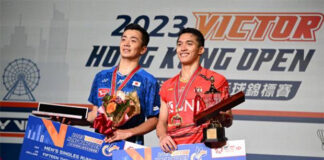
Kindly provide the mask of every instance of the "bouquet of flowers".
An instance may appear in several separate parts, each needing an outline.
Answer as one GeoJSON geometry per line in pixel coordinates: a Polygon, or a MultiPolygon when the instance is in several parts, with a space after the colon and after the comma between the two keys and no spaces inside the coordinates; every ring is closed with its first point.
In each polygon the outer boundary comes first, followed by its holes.
{"type": "Polygon", "coordinates": [[[117,127],[121,126],[126,123],[129,119],[138,114],[140,114],[140,104],[138,96],[136,91],[130,92],[129,94],[125,94],[125,93],[121,91],[117,91],[116,95],[110,95],[108,94],[103,97],[102,102],[103,100],[103,105],[99,109],[99,113],[100,113],[94,121],[93,127],[100,133],[107,135],[111,134],[117,127]]]}

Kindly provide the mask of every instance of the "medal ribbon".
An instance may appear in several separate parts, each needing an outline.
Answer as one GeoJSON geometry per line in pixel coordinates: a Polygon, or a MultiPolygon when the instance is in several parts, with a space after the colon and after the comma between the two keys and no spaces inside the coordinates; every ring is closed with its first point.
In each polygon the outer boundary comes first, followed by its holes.
{"type": "MultiPolygon", "coordinates": [[[[112,77],[111,86],[111,93],[112,95],[115,94],[116,85],[117,81],[116,83],[117,79],[116,81],[117,77],[116,79],[117,75],[117,72],[119,67],[118,65],[114,70],[112,77]]],[[[128,75],[127,76],[125,80],[123,82],[118,88],[117,90],[121,90],[133,76],[140,68],[139,64],[137,67],[133,69],[131,73],[128,75]]]]}
{"type": "Polygon", "coordinates": [[[190,88],[193,82],[202,68],[203,67],[199,66],[191,77],[187,84],[186,83],[185,88],[180,96],[180,101],[179,98],[179,92],[180,88],[179,90],[180,82],[180,75],[181,73],[178,75],[176,84],[175,85],[175,100],[177,105],[176,106],[176,112],[178,113],[179,106],[181,107],[190,88]]]}

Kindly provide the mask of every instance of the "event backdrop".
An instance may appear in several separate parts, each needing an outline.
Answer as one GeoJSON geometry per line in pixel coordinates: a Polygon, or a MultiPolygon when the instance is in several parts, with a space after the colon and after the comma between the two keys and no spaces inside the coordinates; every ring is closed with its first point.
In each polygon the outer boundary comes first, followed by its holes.
{"type": "MultiPolygon", "coordinates": [[[[151,39],[147,53],[140,61],[142,67],[158,78],[160,83],[180,72],[179,62],[175,53],[176,39],[180,29],[187,27],[193,27],[202,31],[206,39],[205,52],[202,57],[202,65],[226,76],[230,84],[230,94],[240,91],[245,91],[246,101],[234,109],[234,122],[232,127],[226,130],[228,138],[232,140],[245,139],[248,159],[284,158],[291,159],[322,159],[324,155],[324,95],[324,75],[323,71],[324,55],[324,31],[323,27],[324,11],[324,0],[301,0],[297,1],[285,0],[204,0],[200,1],[188,0],[139,1],[123,0],[68,0],[64,1],[50,0],[0,0],[0,61],[1,87],[0,96],[1,100],[0,125],[1,159],[15,159],[20,150],[28,115],[37,106],[37,102],[63,103],[88,105],[88,97],[93,78],[98,71],[110,68],[119,63],[119,41],[124,27],[130,23],[138,23],[148,30],[151,39]]],[[[144,137],[146,146],[156,146],[160,145],[154,131],[144,137]]]]}

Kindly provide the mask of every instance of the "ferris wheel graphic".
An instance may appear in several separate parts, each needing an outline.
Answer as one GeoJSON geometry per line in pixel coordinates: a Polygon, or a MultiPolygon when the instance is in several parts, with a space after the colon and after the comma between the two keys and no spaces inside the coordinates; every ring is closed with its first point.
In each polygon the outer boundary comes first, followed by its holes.
{"type": "Polygon", "coordinates": [[[10,100],[31,101],[36,101],[32,93],[38,85],[39,84],[40,76],[40,72],[36,64],[30,60],[25,58],[21,58],[13,61],[8,64],[5,69],[2,77],[3,79],[3,83],[8,92],[3,99],[4,100],[10,100]]]}

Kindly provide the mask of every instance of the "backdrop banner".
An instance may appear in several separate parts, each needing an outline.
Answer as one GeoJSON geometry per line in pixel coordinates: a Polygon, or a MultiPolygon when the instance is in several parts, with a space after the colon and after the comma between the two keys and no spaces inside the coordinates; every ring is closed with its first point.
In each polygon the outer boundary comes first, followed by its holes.
{"type": "MultiPolygon", "coordinates": [[[[202,1],[188,0],[153,0],[149,1],[141,0],[136,1],[126,0],[67,0],[63,1],[57,0],[1,0],[0,5],[0,99],[0,131],[1,159],[18,159],[19,150],[12,148],[20,148],[24,135],[28,117],[35,108],[34,104],[40,102],[89,106],[88,97],[95,74],[104,69],[109,69],[119,63],[120,57],[119,44],[124,27],[131,23],[138,23],[148,31],[150,38],[147,53],[140,58],[141,67],[151,73],[157,78],[160,84],[179,73],[181,66],[175,51],[178,32],[187,26],[199,29],[205,36],[205,51],[201,57],[201,65],[225,76],[229,83],[231,95],[243,90],[246,97],[245,102],[233,109],[234,119],[233,125],[226,130],[228,140],[245,139],[248,159],[276,158],[317,159],[324,158],[324,96],[324,75],[322,70],[324,62],[324,31],[323,27],[324,13],[324,0],[303,0],[299,1],[283,0],[206,0],[202,1]]],[[[151,147],[159,147],[159,141],[154,131],[145,135],[145,145],[151,147]]],[[[186,103],[186,108],[192,108],[192,103],[186,103]]]]}

